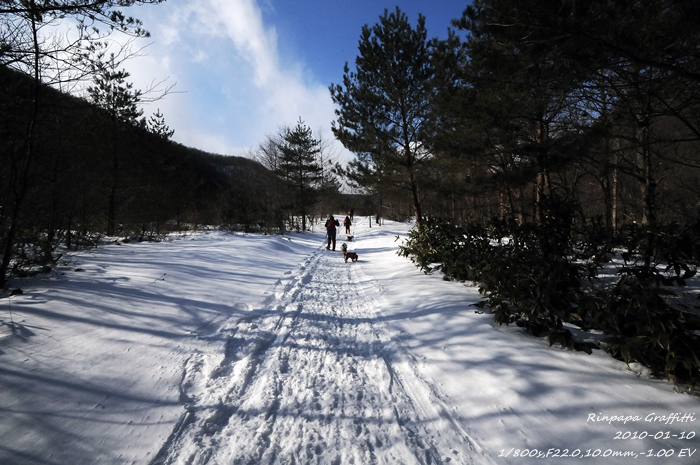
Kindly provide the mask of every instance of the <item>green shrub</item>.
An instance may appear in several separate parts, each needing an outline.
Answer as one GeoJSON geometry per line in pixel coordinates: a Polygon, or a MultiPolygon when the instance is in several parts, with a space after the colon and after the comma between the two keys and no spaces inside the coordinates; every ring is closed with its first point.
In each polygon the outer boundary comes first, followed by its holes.
{"type": "Polygon", "coordinates": [[[697,312],[698,308],[686,307],[678,297],[688,279],[696,275],[695,258],[698,241],[697,226],[682,227],[674,223],[652,227],[633,224],[624,226],[618,233],[617,242],[626,249],[621,255],[626,264],[617,271],[618,279],[611,288],[598,290],[595,298],[589,298],[581,314],[586,326],[600,330],[609,336],[602,341],[607,343],[608,352],[627,363],[638,362],[650,368],[654,374],[678,382],[697,383],[700,379],[700,317],[697,312]]]}
{"type": "Polygon", "coordinates": [[[399,247],[399,255],[409,257],[426,275],[440,270],[446,280],[467,281],[479,281],[480,273],[489,259],[493,249],[486,227],[476,223],[465,226],[458,226],[442,220],[433,218],[426,218],[423,222],[421,228],[412,230],[406,242],[399,247]]]}
{"type": "Polygon", "coordinates": [[[690,309],[678,308],[669,299],[677,294],[659,284],[664,279],[640,267],[620,269],[620,278],[611,291],[606,294],[599,312],[593,315],[593,324],[609,336],[601,341],[608,344],[608,352],[627,363],[638,362],[650,368],[655,375],[662,376],[677,382],[697,383],[700,379],[700,317],[690,309]]]}
{"type": "MultiPolygon", "coordinates": [[[[565,347],[576,347],[570,333],[562,323],[574,321],[578,318],[576,310],[582,297],[582,281],[590,275],[586,267],[573,261],[569,258],[573,253],[569,240],[568,225],[563,225],[561,219],[551,217],[541,226],[527,225],[509,225],[509,241],[503,241],[491,254],[491,258],[481,271],[480,291],[485,297],[485,301],[494,313],[494,321],[500,324],[515,323],[537,336],[547,335],[551,344],[558,343],[565,347]]],[[[496,229],[502,234],[507,231],[500,225],[496,229]]]]}
{"type": "Polygon", "coordinates": [[[575,308],[581,296],[581,280],[590,273],[585,267],[570,261],[567,257],[572,253],[571,240],[571,217],[568,210],[560,208],[560,215],[549,215],[542,226],[518,225],[513,221],[494,220],[489,224],[472,223],[460,226],[436,219],[426,219],[419,230],[412,231],[406,243],[400,247],[399,254],[408,257],[427,274],[440,270],[446,279],[478,282],[486,304],[494,313],[494,321],[500,324],[516,323],[536,335],[549,335],[550,344],[558,343],[568,347],[575,347],[570,332],[563,327],[563,322],[575,319],[575,308]]]}
{"type": "Polygon", "coordinates": [[[435,219],[425,219],[422,229],[413,231],[398,253],[408,257],[426,273],[441,271],[446,279],[478,282],[484,305],[492,310],[495,322],[502,324],[517,324],[536,336],[547,336],[550,343],[591,353],[592,344],[576,341],[563,323],[575,324],[584,330],[597,329],[605,333],[606,348],[614,356],[628,363],[639,362],[651,368],[654,374],[682,383],[700,383],[700,308],[683,307],[677,297],[688,279],[695,276],[699,233],[697,225],[685,227],[673,224],[650,229],[634,225],[625,226],[614,239],[605,231],[601,221],[590,221],[574,231],[569,210],[558,206],[539,226],[496,220],[488,224],[472,223],[462,226],[435,219]],[[595,279],[602,267],[610,267],[614,246],[623,246],[625,265],[616,271],[618,276],[616,282],[607,284],[595,279]]]}

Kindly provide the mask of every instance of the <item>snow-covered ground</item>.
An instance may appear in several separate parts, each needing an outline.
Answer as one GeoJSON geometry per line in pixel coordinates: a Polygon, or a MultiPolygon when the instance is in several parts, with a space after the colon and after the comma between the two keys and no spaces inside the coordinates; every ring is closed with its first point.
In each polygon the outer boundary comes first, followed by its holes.
{"type": "Polygon", "coordinates": [[[208,232],[175,238],[167,242],[112,245],[66,257],[50,276],[14,282],[25,293],[0,300],[0,459],[1,464],[367,464],[478,464],[569,463],[573,456],[592,464],[663,463],[700,463],[699,399],[675,392],[672,384],[637,374],[599,350],[590,355],[555,348],[514,328],[499,327],[472,305],[480,299],[476,289],[423,274],[407,260],[396,255],[396,236],[405,236],[410,225],[390,222],[370,229],[367,218],[358,218],[351,247],[360,255],[358,263],[344,262],[340,253],[324,250],[322,233],[292,234],[289,238],[208,232]],[[10,310],[18,331],[11,335],[10,310]]]}

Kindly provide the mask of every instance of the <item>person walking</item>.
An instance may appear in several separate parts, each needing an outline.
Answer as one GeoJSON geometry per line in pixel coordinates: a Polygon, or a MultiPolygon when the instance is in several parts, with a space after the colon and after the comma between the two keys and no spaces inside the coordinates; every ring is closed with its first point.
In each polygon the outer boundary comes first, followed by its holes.
{"type": "Polygon", "coordinates": [[[340,225],[339,221],[332,216],[334,215],[329,215],[329,217],[325,224],[327,231],[327,245],[326,249],[329,251],[332,243],[332,250],[335,251],[336,243],[336,227],[339,227],[340,225]]]}
{"type": "Polygon", "coordinates": [[[345,226],[346,234],[350,234],[351,218],[348,216],[346,216],[344,220],[343,225],[345,226]]]}

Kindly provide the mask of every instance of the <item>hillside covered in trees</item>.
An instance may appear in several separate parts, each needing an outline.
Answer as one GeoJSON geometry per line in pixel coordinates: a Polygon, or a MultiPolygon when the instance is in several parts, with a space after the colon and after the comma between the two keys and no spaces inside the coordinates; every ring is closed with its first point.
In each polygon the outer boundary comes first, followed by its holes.
{"type": "Polygon", "coordinates": [[[74,248],[94,245],[102,235],[109,234],[121,238],[154,239],[169,231],[197,228],[199,224],[218,225],[244,230],[270,230],[281,225],[272,224],[271,205],[267,196],[271,194],[272,172],[249,158],[209,154],[171,141],[137,124],[119,123],[114,127],[108,113],[85,100],[61,93],[47,86],[41,88],[41,103],[37,116],[37,129],[33,140],[31,164],[26,159],[26,134],[29,118],[32,80],[20,72],[1,67],[0,139],[2,143],[2,162],[0,166],[2,244],[5,251],[11,226],[15,225],[9,272],[20,273],[36,264],[49,266],[56,260],[59,246],[74,248]],[[110,217],[113,213],[114,224],[110,232],[110,217]],[[19,208],[13,208],[21,197],[19,208]]]}
{"type": "Polygon", "coordinates": [[[206,153],[169,140],[173,134],[159,110],[149,118],[143,117],[142,103],[158,101],[172,89],[135,89],[122,65],[134,56],[129,49],[130,39],[150,36],[139,20],[125,15],[120,8],[146,4],[159,4],[162,0],[95,1],[11,1],[0,4],[0,225],[0,288],[10,277],[50,269],[64,250],[95,246],[103,237],[112,240],[156,240],[169,231],[193,230],[204,224],[239,230],[271,232],[306,226],[306,219],[314,221],[319,193],[323,193],[322,209],[327,209],[339,199],[339,186],[325,164],[326,148],[308,132],[303,140],[284,140],[293,132],[285,129],[272,143],[270,155],[282,156],[280,165],[272,158],[253,154],[261,163],[250,158],[206,153]],[[317,149],[306,161],[313,166],[300,166],[294,157],[301,154],[298,142],[317,149]],[[120,34],[128,40],[116,49],[108,40],[114,34],[120,34]],[[299,170],[312,176],[303,179],[302,196],[298,194],[299,170]],[[64,34],[58,26],[69,25],[75,35],[64,34]],[[301,212],[302,223],[295,221],[301,212]]]}

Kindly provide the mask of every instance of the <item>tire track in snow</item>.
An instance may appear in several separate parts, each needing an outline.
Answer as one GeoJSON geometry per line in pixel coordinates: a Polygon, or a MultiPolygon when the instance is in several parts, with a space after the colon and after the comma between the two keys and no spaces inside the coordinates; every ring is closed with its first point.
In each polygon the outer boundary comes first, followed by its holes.
{"type": "Polygon", "coordinates": [[[414,363],[400,346],[392,341],[387,330],[374,319],[379,293],[376,284],[361,272],[361,263],[344,263],[339,255],[320,249],[293,273],[287,284],[280,283],[263,307],[221,330],[227,334],[225,353],[217,363],[202,354],[189,358],[181,389],[187,409],[152,464],[312,464],[398,464],[484,463],[488,461],[450,413],[450,409],[435,387],[419,375],[414,363]]]}

